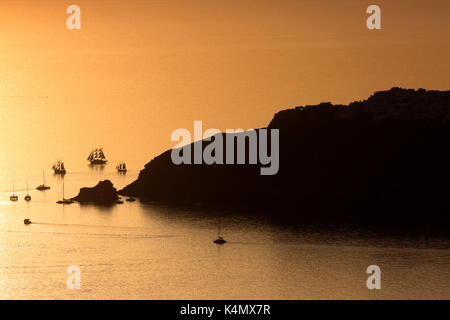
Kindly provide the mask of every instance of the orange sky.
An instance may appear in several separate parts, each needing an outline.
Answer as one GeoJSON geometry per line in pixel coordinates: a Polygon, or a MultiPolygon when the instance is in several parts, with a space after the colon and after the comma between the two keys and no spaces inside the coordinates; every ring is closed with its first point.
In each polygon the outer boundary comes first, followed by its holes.
{"type": "Polygon", "coordinates": [[[0,150],[25,156],[30,152],[46,152],[53,157],[61,154],[87,152],[93,147],[102,146],[111,152],[138,155],[148,159],[176,144],[170,141],[170,134],[176,127],[192,128],[194,120],[202,120],[205,128],[252,128],[266,125],[276,111],[294,106],[328,101],[343,103],[365,98],[373,92],[395,86],[436,89],[449,89],[450,71],[450,25],[448,0],[344,1],[312,0],[138,0],[132,1],[94,0],[80,1],[0,0],[0,150]],[[365,27],[366,9],[369,4],[378,4],[382,11],[382,31],[370,31],[365,27]],[[82,12],[82,29],[77,31],[66,30],[66,7],[71,4],[80,5],[82,12]]]}

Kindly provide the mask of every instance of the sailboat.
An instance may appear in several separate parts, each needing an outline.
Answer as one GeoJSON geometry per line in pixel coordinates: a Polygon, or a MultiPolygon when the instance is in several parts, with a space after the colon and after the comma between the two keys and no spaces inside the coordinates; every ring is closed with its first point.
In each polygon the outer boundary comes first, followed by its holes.
{"type": "Polygon", "coordinates": [[[62,198],[63,199],[58,201],[55,203],[62,204],[70,204],[74,203],[74,201],[69,199],[65,199],[64,196],[64,180],[63,183],[62,198]]]}
{"type": "Polygon", "coordinates": [[[43,171],[43,184],[39,185],[36,189],[42,191],[50,189],[50,187],[45,185],[45,178],[44,169],[43,171]]]}
{"type": "Polygon", "coordinates": [[[227,241],[221,236],[220,235],[220,223],[219,221],[218,230],[218,238],[214,240],[214,243],[219,244],[225,244],[227,241]]]}
{"type": "Polygon", "coordinates": [[[24,198],[25,201],[30,201],[31,200],[31,196],[29,195],[28,180],[27,181],[27,194],[24,198]]]}
{"type": "Polygon", "coordinates": [[[92,150],[87,159],[92,164],[106,164],[108,160],[106,160],[106,158],[102,148],[97,148],[92,150]]]}
{"type": "Polygon", "coordinates": [[[65,165],[64,167],[64,162],[61,160],[57,160],[55,164],[52,166],[52,170],[53,168],[55,174],[65,174],[66,172],[65,165]]]}
{"type": "Polygon", "coordinates": [[[122,163],[118,163],[120,164],[116,166],[117,171],[120,172],[127,172],[126,164],[124,162],[120,162],[122,163]]]}
{"type": "MultiPolygon", "coordinates": [[[[31,197],[28,192],[28,179],[27,182],[27,195],[23,198],[27,201],[30,201],[31,199],[31,197]]],[[[30,219],[29,218],[25,218],[24,220],[24,224],[27,225],[31,224],[32,223],[30,219]]]]}
{"type": "Polygon", "coordinates": [[[19,196],[15,195],[14,190],[15,189],[14,182],[13,183],[13,195],[10,196],[10,201],[18,201],[18,197],[19,196]]]}

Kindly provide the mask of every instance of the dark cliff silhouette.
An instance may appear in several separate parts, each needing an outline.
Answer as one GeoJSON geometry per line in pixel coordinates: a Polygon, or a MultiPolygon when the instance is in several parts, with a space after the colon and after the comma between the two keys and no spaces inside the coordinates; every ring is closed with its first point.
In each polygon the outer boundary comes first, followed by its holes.
{"type": "Polygon", "coordinates": [[[79,194],[75,197],[70,200],[77,201],[81,203],[86,203],[101,204],[103,205],[115,203],[118,199],[117,192],[112,183],[108,180],[103,180],[105,181],[100,181],[97,185],[91,188],[85,187],[80,189],[79,194]]]}
{"type": "MultiPolygon", "coordinates": [[[[260,176],[259,165],[173,165],[170,150],[150,161],[140,173],[139,178],[118,193],[167,203],[209,205],[220,207],[246,207],[260,210],[261,214],[288,217],[293,220],[325,222],[349,221],[372,224],[449,226],[450,217],[450,91],[433,91],[394,88],[388,91],[377,92],[366,100],[344,105],[334,105],[327,103],[279,111],[267,127],[280,130],[280,166],[277,176],[260,176]]],[[[204,147],[209,142],[199,141],[204,147]]]]}

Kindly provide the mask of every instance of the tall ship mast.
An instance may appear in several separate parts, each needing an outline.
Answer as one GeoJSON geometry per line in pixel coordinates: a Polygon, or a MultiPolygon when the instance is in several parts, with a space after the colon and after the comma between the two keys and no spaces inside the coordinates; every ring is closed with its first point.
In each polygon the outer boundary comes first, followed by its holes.
{"type": "Polygon", "coordinates": [[[97,148],[92,150],[87,159],[92,164],[106,164],[108,160],[107,160],[102,148],[97,148]]]}

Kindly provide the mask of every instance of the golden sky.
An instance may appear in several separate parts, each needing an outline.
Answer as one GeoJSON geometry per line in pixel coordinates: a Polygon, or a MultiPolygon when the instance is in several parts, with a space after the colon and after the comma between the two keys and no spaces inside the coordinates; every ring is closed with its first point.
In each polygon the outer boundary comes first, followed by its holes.
{"type": "Polygon", "coordinates": [[[450,0],[340,1],[318,0],[114,0],[47,0],[0,0],[0,148],[23,155],[27,152],[43,150],[52,155],[83,152],[87,154],[92,147],[102,146],[114,153],[139,154],[148,159],[171,147],[170,134],[176,128],[193,128],[193,120],[203,120],[204,127],[245,129],[267,125],[275,112],[290,107],[327,101],[343,103],[366,98],[374,91],[397,86],[412,88],[449,89],[450,77],[450,0]],[[366,27],[366,8],[371,4],[379,4],[382,14],[382,30],[369,31],[366,27]],[[66,7],[75,3],[81,7],[82,29],[70,31],[66,27],[66,7]]]}

